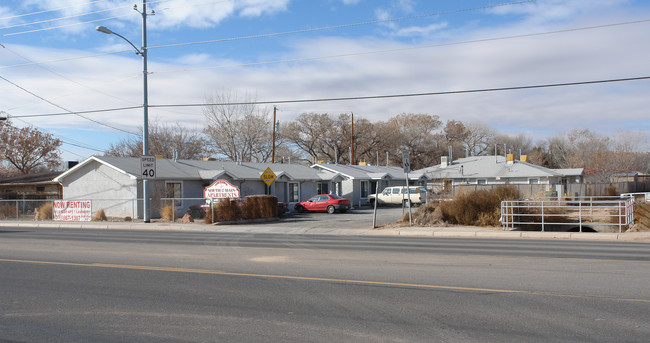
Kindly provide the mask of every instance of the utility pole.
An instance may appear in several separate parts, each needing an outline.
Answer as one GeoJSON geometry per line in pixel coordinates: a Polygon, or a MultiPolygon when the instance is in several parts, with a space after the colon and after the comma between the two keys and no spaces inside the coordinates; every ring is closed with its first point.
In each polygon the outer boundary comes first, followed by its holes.
{"type": "Polygon", "coordinates": [[[273,115],[273,126],[272,145],[272,159],[271,163],[274,163],[275,158],[275,154],[276,134],[276,116],[277,108],[278,107],[274,106],[273,115]]]}
{"type": "Polygon", "coordinates": [[[354,162],[354,115],[355,114],[351,113],[351,154],[350,159],[351,157],[350,164],[352,165],[356,164],[354,162]]]}

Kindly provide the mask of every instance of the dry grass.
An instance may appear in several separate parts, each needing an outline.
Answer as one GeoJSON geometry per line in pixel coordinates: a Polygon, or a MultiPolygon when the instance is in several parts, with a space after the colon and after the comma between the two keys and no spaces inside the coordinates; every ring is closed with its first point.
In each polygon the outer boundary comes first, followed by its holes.
{"type": "MultiPolygon", "coordinates": [[[[429,203],[418,208],[414,215],[414,224],[422,226],[429,226],[449,224],[480,226],[500,226],[500,209],[501,201],[518,199],[521,196],[516,188],[507,186],[501,186],[488,190],[480,190],[472,192],[459,194],[450,201],[429,203]]],[[[408,221],[407,215],[405,220],[408,221]]]]}
{"type": "MultiPolygon", "coordinates": [[[[17,216],[16,211],[16,206],[13,204],[4,204],[0,205],[0,219],[4,219],[8,218],[15,217],[17,216]]],[[[17,214],[20,215],[20,213],[17,214]]]]}
{"type": "Polygon", "coordinates": [[[96,212],[94,216],[92,217],[92,221],[107,221],[107,217],[105,213],[104,209],[100,209],[100,210],[96,212]]]}
{"type": "Polygon", "coordinates": [[[38,220],[51,220],[53,217],[53,212],[52,203],[45,203],[38,208],[38,220]]]}
{"type": "Polygon", "coordinates": [[[161,210],[161,220],[167,222],[171,222],[175,221],[174,214],[174,210],[171,205],[165,205],[161,210]]]}

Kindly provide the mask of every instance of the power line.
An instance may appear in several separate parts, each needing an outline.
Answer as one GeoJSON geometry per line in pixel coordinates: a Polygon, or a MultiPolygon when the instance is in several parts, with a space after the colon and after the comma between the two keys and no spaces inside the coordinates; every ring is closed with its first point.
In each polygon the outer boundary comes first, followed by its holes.
{"type": "Polygon", "coordinates": [[[130,14],[118,15],[120,16],[107,17],[99,19],[92,20],[61,25],[52,27],[36,29],[24,31],[2,34],[2,36],[12,36],[24,34],[29,33],[38,32],[56,29],[74,26],[90,23],[93,23],[107,20],[120,18],[135,15],[139,13],[128,13],[130,14]]]}
{"type": "Polygon", "coordinates": [[[49,60],[45,61],[28,63],[16,64],[12,65],[0,66],[0,69],[4,69],[8,68],[28,66],[34,65],[54,63],[90,58],[116,54],[127,52],[132,52],[132,49],[124,50],[89,55],[65,58],[54,60],[49,60]]]}
{"type": "MultiPolygon", "coordinates": [[[[88,21],[79,22],[51,27],[23,31],[10,33],[6,34],[2,34],[2,36],[11,36],[56,29],[74,26],[108,20],[112,19],[116,19],[137,14],[138,13],[130,13],[124,15],[109,17],[102,18],[88,21]]],[[[99,11],[85,13],[72,16],[64,17],[29,23],[21,24],[0,28],[0,29],[13,28],[13,27],[26,26],[41,23],[73,18],[117,9],[119,8],[130,7],[132,6],[120,6],[111,9],[97,10],[99,11]]],[[[151,4],[168,2],[174,0],[159,0],[157,1],[150,1],[146,4],[151,4]]],[[[231,0],[221,0],[217,1],[212,2],[220,2],[233,1],[231,0]]],[[[171,7],[173,8],[192,7],[190,6],[179,6],[177,7],[171,7]]],[[[42,12],[56,11],[54,10],[48,10],[42,12]]]]}
{"type": "Polygon", "coordinates": [[[5,29],[34,25],[39,24],[47,23],[60,20],[75,18],[104,12],[113,11],[122,8],[132,8],[131,4],[126,6],[121,6],[107,9],[103,9],[95,11],[89,12],[73,15],[67,16],[48,19],[38,21],[22,23],[3,27],[0,27],[0,30],[5,29]]]}
{"type": "MultiPolygon", "coordinates": [[[[62,138],[59,139],[63,142],[63,143],[75,146],[89,150],[91,150],[99,152],[103,152],[105,150],[102,150],[96,147],[93,147],[82,142],[78,141],[74,139],[69,139],[74,142],[69,142],[62,138]]],[[[35,127],[43,131],[50,132],[50,134],[57,136],[60,136],[55,134],[48,130],[39,127],[19,118],[13,116],[10,118],[16,118],[20,121],[30,126],[35,127]]]]}
{"type": "Polygon", "coordinates": [[[0,80],[1,79],[22,90],[33,96],[34,96],[56,107],[68,112],[69,114],[73,114],[102,126],[108,127],[118,131],[135,135],[139,135],[138,134],[119,128],[109,125],[87,117],[83,116],[77,112],[68,109],[56,104],[51,101],[40,96],[9,80],[2,76],[0,76],[0,80]]]}
{"type": "MultiPolygon", "coordinates": [[[[533,2],[538,0],[525,0],[527,1],[513,2],[467,9],[463,9],[454,11],[433,13],[406,17],[387,19],[340,25],[301,30],[297,30],[284,32],[228,38],[198,42],[183,43],[154,46],[149,46],[146,48],[150,49],[209,43],[227,41],[268,37],[306,32],[332,29],[339,28],[344,28],[378,23],[412,19],[430,16],[458,13],[498,7],[533,2]]],[[[68,58],[64,59],[53,60],[23,64],[0,66],[0,69],[33,65],[38,64],[60,62],[95,57],[112,54],[115,54],[132,51],[130,50],[122,50],[113,52],[68,58]]],[[[207,67],[207,69],[216,69],[222,67],[207,67]]],[[[218,2],[233,1],[231,0],[219,0],[218,2]]],[[[6,35],[22,34],[20,32],[6,35]]],[[[241,66],[252,65],[256,64],[244,64],[241,66]]],[[[157,2],[171,1],[169,0],[162,0],[157,2]]],[[[280,62],[267,62],[270,63],[281,63],[280,62]]],[[[185,69],[173,71],[185,71],[185,69]]],[[[32,32],[32,31],[21,32],[23,33],[32,32]]]]}
{"type": "Polygon", "coordinates": [[[153,108],[166,107],[194,107],[213,106],[252,105],[291,103],[325,102],[338,101],[363,100],[376,99],[399,98],[408,97],[431,96],[443,95],[462,94],[494,92],[533,89],[560,87],[597,84],[632,81],[645,80],[650,79],[650,76],[643,76],[639,77],[602,80],[548,84],[492,88],[436,92],[414,93],[383,95],[332,98],[310,99],[286,100],[234,103],[218,103],[204,104],[148,105],[153,108]]]}
{"type": "Polygon", "coordinates": [[[534,2],[538,0],[526,0],[524,1],[512,2],[486,6],[442,12],[423,14],[396,18],[382,19],[362,22],[337,25],[306,29],[273,33],[234,37],[211,40],[192,42],[153,46],[147,47],[150,49],[162,48],[211,43],[248,39],[274,37],[277,36],[328,30],[354,27],[375,24],[399,21],[415,19],[434,16],[443,15],[454,14],[466,12],[475,11],[522,4],[534,2]]]}
{"type": "MultiPolygon", "coordinates": [[[[303,99],[263,101],[244,102],[222,103],[181,104],[171,104],[149,105],[150,108],[196,107],[215,106],[257,105],[300,103],[347,101],[380,99],[414,97],[429,96],[451,95],[508,91],[562,87],[601,84],[636,81],[649,80],[650,76],[633,77],[599,80],[534,85],[490,88],[448,91],[432,92],[412,93],[364,96],[329,98],[303,99]]],[[[11,118],[24,118],[67,115],[71,113],[52,113],[46,114],[12,116],[11,118]]],[[[130,108],[119,108],[117,109],[104,109],[82,112],[85,113],[91,113],[113,111],[130,108]]]]}
{"type": "Polygon", "coordinates": [[[0,20],[5,20],[17,18],[27,16],[45,13],[50,12],[59,11],[65,9],[81,6],[85,5],[94,4],[94,3],[108,1],[106,0],[94,0],[96,1],[92,1],[85,3],[78,3],[71,5],[57,8],[28,13],[16,15],[5,17],[0,18],[0,20]]]}
{"type": "Polygon", "coordinates": [[[181,72],[214,69],[218,69],[238,67],[263,65],[294,62],[299,62],[326,59],[357,56],[381,53],[397,52],[438,47],[460,45],[487,42],[512,39],[547,35],[587,30],[604,28],[650,22],[650,18],[641,20],[619,23],[606,24],[594,26],[576,28],[536,33],[498,37],[464,41],[414,46],[401,48],[378,50],[341,54],[322,56],[289,59],[269,61],[256,62],[218,66],[189,68],[165,70],[155,72],[156,74],[165,73],[181,72]]]}
{"type": "MultiPolygon", "coordinates": [[[[40,64],[37,66],[47,71],[68,81],[103,95],[119,100],[127,102],[134,103],[118,97],[91,87],[76,81],[69,78],[64,75],[50,69],[40,64]]],[[[3,49],[4,48],[13,54],[21,58],[30,62],[35,62],[11,49],[7,48],[6,46],[2,45],[3,49]]],[[[134,77],[129,77],[119,80],[112,82],[116,82],[121,81],[132,78],[134,77]]],[[[8,110],[14,110],[20,107],[15,107],[8,110]]],[[[59,96],[62,97],[67,96],[72,94],[70,94],[59,96]]]]}

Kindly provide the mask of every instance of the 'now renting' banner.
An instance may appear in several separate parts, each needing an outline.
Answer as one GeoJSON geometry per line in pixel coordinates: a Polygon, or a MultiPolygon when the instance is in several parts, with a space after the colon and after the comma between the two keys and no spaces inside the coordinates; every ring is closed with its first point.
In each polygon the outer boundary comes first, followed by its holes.
{"type": "Polygon", "coordinates": [[[91,221],[92,217],[92,208],[90,200],[78,201],[72,201],[58,200],[53,202],[53,219],[60,221],[91,221]]]}

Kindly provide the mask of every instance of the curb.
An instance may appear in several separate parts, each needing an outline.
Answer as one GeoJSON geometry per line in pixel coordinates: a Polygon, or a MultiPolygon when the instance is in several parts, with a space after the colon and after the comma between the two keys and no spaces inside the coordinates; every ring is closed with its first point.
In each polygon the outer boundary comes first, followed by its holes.
{"type": "Polygon", "coordinates": [[[53,229],[73,228],[95,230],[139,230],[193,232],[255,233],[278,234],[317,235],[328,235],[385,236],[416,237],[451,238],[515,239],[579,240],[592,241],[650,242],[650,232],[612,233],[581,233],[559,232],[516,231],[495,231],[469,227],[459,227],[457,232],[452,228],[418,228],[364,229],[314,228],[297,229],[293,228],[265,227],[245,225],[225,225],[164,223],[155,223],[151,224],[137,223],[76,223],[64,222],[60,223],[46,222],[0,222],[0,227],[36,228],[53,229]]]}

